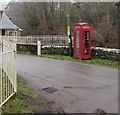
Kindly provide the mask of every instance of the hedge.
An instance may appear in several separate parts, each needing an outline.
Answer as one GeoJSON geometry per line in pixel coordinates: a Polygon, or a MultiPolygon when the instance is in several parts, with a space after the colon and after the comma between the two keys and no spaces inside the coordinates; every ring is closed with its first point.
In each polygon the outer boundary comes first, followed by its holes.
{"type": "MultiPolygon", "coordinates": [[[[118,62],[119,60],[120,62],[120,53],[112,52],[102,51],[104,50],[98,49],[92,49],[92,58],[103,59],[105,59],[118,62]]],[[[46,47],[42,48],[42,54],[47,54],[58,55],[62,55],[69,56],[69,47],[46,47]]],[[[37,54],[36,50],[37,52],[37,46],[25,45],[17,45],[17,51],[20,52],[24,53],[22,52],[26,53],[27,52],[31,54],[37,54]]]]}

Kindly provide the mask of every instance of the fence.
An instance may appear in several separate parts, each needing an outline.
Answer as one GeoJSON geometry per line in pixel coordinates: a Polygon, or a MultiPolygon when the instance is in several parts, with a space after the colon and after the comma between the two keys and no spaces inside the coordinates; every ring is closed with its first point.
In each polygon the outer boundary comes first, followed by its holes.
{"type": "Polygon", "coordinates": [[[24,44],[29,45],[37,45],[37,41],[41,41],[41,44],[44,45],[68,45],[68,36],[64,35],[40,35],[36,36],[18,36],[17,38],[15,37],[4,37],[4,39],[6,39],[10,41],[15,42],[18,44],[23,44],[26,45],[24,44]]]}
{"type": "Polygon", "coordinates": [[[0,65],[1,63],[0,70],[0,107],[13,95],[17,92],[16,71],[16,43],[15,43],[8,41],[4,40],[0,40],[2,41],[1,44],[2,44],[1,49],[0,58],[1,62],[0,65]]]}

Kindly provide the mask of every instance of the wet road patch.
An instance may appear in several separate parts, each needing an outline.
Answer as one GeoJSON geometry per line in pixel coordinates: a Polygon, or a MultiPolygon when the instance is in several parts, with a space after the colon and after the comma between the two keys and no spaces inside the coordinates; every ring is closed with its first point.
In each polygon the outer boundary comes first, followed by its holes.
{"type": "Polygon", "coordinates": [[[74,88],[71,86],[64,86],[64,88],[74,88]]]}
{"type": "Polygon", "coordinates": [[[45,87],[47,88],[43,88],[42,90],[48,93],[52,93],[57,91],[59,89],[57,89],[53,87],[45,87]]]}

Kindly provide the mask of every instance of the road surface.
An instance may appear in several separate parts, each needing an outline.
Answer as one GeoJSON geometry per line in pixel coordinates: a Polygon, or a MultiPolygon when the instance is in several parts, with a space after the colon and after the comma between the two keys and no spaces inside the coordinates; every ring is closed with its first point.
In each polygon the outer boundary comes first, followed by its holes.
{"type": "Polygon", "coordinates": [[[51,59],[39,57],[24,55],[18,55],[17,58],[17,71],[20,76],[33,88],[38,91],[40,91],[42,95],[51,100],[52,100],[61,107],[63,108],[64,112],[68,112],[68,113],[72,112],[74,113],[78,112],[85,113],[90,113],[99,108],[104,110],[109,113],[118,113],[118,70],[105,67],[102,67],[88,64],[84,64],[70,61],[62,60],[51,59]],[[52,93],[48,93],[42,90],[42,89],[48,87],[53,87],[57,89],[58,90],[52,93]]]}

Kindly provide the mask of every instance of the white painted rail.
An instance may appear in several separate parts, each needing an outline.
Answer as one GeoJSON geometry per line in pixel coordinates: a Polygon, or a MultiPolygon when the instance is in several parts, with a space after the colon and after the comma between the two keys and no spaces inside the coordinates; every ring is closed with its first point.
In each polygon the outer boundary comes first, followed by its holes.
{"type": "Polygon", "coordinates": [[[16,70],[16,43],[15,43],[8,41],[7,41],[2,38],[1,39],[2,49],[1,51],[3,52],[0,52],[0,58],[1,62],[0,65],[1,63],[0,70],[0,107],[12,96],[17,92],[17,85],[16,70]]]}
{"type": "Polygon", "coordinates": [[[15,42],[18,44],[31,45],[37,45],[37,41],[41,41],[41,44],[44,45],[68,45],[68,37],[65,35],[41,35],[37,36],[22,36],[12,37],[8,37],[6,36],[2,38],[5,39],[6,39],[10,41],[15,42]]]}
{"type": "MultiPolygon", "coordinates": [[[[37,45],[37,41],[41,41],[42,48],[47,47],[52,47],[50,46],[55,47],[68,47],[68,36],[64,35],[41,35],[37,36],[25,36],[11,37],[6,37],[8,36],[3,37],[3,39],[11,41],[17,43],[15,44],[32,45],[37,45]]],[[[103,51],[111,52],[120,53],[120,49],[105,48],[101,47],[92,47],[92,49],[97,49],[95,50],[99,49],[103,51]]],[[[73,37],[72,38],[73,40],[73,37]]]]}

